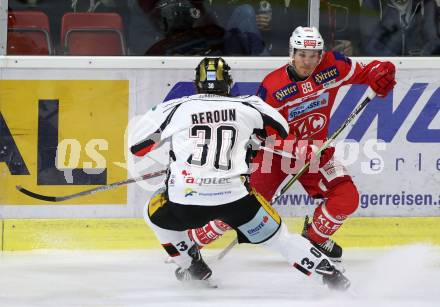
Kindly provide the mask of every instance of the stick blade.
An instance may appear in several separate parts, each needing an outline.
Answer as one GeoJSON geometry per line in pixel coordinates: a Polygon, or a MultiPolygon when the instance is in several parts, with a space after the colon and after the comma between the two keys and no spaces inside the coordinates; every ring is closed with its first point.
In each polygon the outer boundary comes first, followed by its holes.
{"type": "Polygon", "coordinates": [[[26,189],[19,185],[15,187],[18,191],[30,197],[41,200],[51,202],[56,202],[61,201],[56,197],[52,196],[48,196],[40,194],[35,193],[26,189]]]}

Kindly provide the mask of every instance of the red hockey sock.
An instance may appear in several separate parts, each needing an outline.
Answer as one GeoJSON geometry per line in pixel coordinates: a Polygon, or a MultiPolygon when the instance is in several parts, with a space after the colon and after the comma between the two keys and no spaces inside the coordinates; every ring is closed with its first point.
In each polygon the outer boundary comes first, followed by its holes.
{"type": "Polygon", "coordinates": [[[342,224],[344,220],[338,220],[329,214],[324,203],[315,210],[312,222],[308,229],[308,236],[311,241],[318,243],[322,243],[326,241],[329,237],[337,231],[342,224]]]}
{"type": "Polygon", "coordinates": [[[345,181],[333,187],[327,196],[327,201],[315,210],[312,222],[308,230],[308,235],[311,240],[318,243],[323,243],[340,228],[347,216],[353,213],[357,209],[359,200],[359,195],[355,186],[351,181],[345,181]]]}

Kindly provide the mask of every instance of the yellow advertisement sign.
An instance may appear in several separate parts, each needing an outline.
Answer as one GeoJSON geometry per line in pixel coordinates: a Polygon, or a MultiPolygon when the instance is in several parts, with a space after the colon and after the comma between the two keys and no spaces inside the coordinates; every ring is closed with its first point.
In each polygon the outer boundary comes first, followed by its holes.
{"type": "MultiPolygon", "coordinates": [[[[15,186],[20,185],[33,192],[46,195],[61,196],[75,193],[117,181],[126,179],[127,171],[116,164],[125,161],[124,152],[124,134],[128,121],[128,80],[0,80],[0,204],[20,205],[51,204],[27,196],[17,191],[15,186]]],[[[69,204],[127,204],[127,192],[125,186],[117,189],[73,199],[65,202],[69,204]]]]}

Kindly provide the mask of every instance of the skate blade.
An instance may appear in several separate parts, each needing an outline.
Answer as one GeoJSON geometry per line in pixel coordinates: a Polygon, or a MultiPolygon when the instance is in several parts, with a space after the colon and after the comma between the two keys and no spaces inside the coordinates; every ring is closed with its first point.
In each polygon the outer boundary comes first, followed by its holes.
{"type": "Polygon", "coordinates": [[[346,291],[346,292],[349,297],[354,298],[359,298],[359,296],[358,292],[351,287],[346,291]]]}
{"type": "Polygon", "coordinates": [[[336,269],[342,273],[345,273],[346,271],[346,270],[342,262],[336,262],[338,263],[333,262],[332,264],[336,269]]]}
{"type": "Polygon", "coordinates": [[[192,280],[184,281],[183,283],[184,287],[199,289],[214,289],[218,288],[218,287],[217,283],[210,278],[209,278],[205,280],[192,280]]]}
{"type": "Polygon", "coordinates": [[[327,257],[334,263],[342,263],[342,258],[335,258],[327,257]]]}

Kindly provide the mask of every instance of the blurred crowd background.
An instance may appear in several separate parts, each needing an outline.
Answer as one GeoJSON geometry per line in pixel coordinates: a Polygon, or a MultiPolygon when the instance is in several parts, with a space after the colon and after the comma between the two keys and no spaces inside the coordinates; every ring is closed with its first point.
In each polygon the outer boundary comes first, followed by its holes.
{"type": "Polygon", "coordinates": [[[8,21],[7,54],[14,55],[112,55],[129,56],[162,55],[284,56],[288,56],[288,40],[294,28],[300,25],[309,25],[309,12],[319,17],[319,29],[324,38],[326,50],[335,50],[350,56],[440,56],[440,0],[321,0],[318,12],[309,11],[309,0],[8,0],[8,21]]]}

